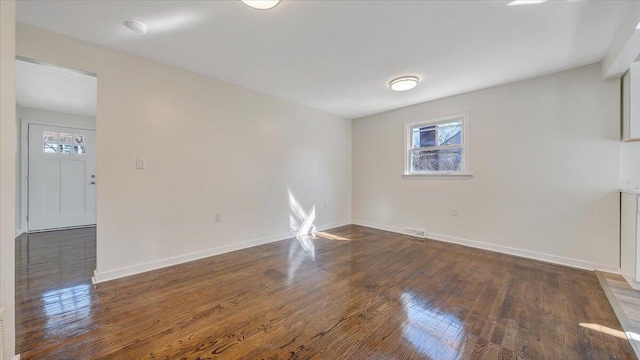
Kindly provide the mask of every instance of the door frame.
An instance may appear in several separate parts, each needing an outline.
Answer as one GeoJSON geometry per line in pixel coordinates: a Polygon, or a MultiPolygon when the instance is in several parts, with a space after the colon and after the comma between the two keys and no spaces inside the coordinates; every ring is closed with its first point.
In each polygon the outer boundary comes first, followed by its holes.
{"type": "MultiPolygon", "coordinates": [[[[21,189],[20,200],[21,204],[20,225],[20,231],[23,233],[28,233],[28,223],[27,219],[28,211],[28,196],[29,192],[27,178],[29,167],[29,158],[28,143],[29,125],[35,125],[60,127],[96,131],[96,137],[97,139],[96,123],[93,127],[87,126],[78,126],[70,123],[60,122],[51,122],[39,120],[32,120],[24,118],[20,118],[21,128],[21,133],[20,137],[21,141],[20,158],[21,169],[20,174],[20,183],[21,189]]],[[[96,153],[96,165],[98,159],[96,153]]]]}

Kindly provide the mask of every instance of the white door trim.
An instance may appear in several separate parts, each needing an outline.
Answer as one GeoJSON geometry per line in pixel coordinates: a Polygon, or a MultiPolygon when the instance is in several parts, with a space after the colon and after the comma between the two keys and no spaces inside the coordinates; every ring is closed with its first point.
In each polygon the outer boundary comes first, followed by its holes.
{"type": "Polygon", "coordinates": [[[61,122],[54,122],[40,121],[25,119],[20,119],[21,123],[21,129],[20,142],[21,146],[20,153],[20,165],[21,163],[20,180],[21,191],[20,198],[21,205],[20,224],[20,228],[23,232],[27,232],[28,226],[27,222],[28,206],[28,192],[27,175],[29,166],[28,157],[28,139],[29,125],[37,125],[70,128],[85,130],[91,130],[96,131],[96,127],[84,126],[75,126],[77,125],[61,122]]]}

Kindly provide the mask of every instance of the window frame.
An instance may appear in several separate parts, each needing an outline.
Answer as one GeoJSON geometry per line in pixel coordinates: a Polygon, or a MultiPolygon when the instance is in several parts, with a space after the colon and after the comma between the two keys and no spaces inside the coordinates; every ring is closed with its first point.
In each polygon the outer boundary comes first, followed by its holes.
{"type": "Polygon", "coordinates": [[[473,176],[470,170],[469,143],[469,115],[468,111],[464,111],[432,119],[415,122],[405,123],[404,166],[404,170],[403,177],[410,178],[441,179],[467,179],[473,176]],[[434,146],[428,148],[438,149],[455,148],[462,147],[462,165],[460,171],[443,171],[417,172],[411,170],[411,156],[412,150],[413,134],[413,129],[420,127],[449,123],[456,121],[462,121],[462,145],[456,145],[434,146]]]}
{"type": "Polygon", "coordinates": [[[86,155],[86,146],[85,135],[77,134],[74,132],[69,133],[65,132],[43,131],[42,133],[43,141],[42,139],[43,147],[43,153],[48,154],[71,155],[86,155]],[[55,142],[47,139],[46,134],[56,134],[56,138],[55,142]],[[71,136],[71,141],[67,142],[67,141],[62,140],[62,134],[71,136]],[[70,151],[68,152],[64,151],[65,146],[70,146],[70,151]],[[76,139],[81,138],[83,142],[77,142],[76,139]],[[55,151],[47,151],[48,148],[55,151]],[[77,151],[81,148],[81,152],[77,151]]]}

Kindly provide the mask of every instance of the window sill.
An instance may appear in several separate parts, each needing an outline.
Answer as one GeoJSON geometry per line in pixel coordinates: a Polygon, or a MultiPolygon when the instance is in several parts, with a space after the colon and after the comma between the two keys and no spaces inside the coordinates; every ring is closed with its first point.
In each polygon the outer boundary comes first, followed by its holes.
{"type": "Polygon", "coordinates": [[[441,174],[402,174],[402,178],[406,179],[425,180],[444,180],[448,179],[455,180],[462,180],[471,179],[474,175],[471,173],[445,173],[441,174]]]}

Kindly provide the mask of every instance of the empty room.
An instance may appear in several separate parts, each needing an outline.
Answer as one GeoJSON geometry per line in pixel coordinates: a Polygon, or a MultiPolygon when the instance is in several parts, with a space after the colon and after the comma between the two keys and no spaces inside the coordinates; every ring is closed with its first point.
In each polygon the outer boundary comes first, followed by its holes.
{"type": "Polygon", "coordinates": [[[0,360],[42,359],[638,359],[640,345],[640,1],[554,0],[455,1],[353,0],[246,0],[188,1],[0,0],[0,360]]]}

